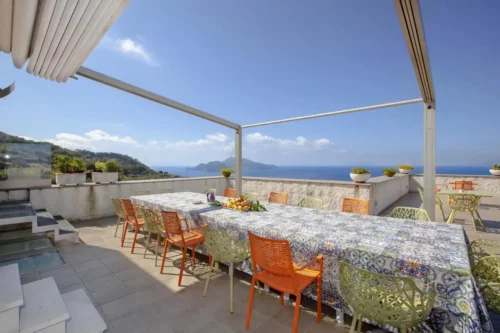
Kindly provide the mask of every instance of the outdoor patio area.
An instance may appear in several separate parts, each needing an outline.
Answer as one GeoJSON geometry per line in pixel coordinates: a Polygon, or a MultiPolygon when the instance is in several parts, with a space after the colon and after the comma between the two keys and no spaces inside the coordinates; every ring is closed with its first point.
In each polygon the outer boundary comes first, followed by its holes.
{"type": "MultiPolygon", "coordinates": [[[[249,279],[238,272],[235,273],[234,294],[234,314],[229,314],[229,282],[226,267],[221,265],[223,271],[211,280],[206,298],[202,296],[207,270],[206,257],[198,259],[194,268],[189,262],[180,288],[177,284],[181,255],[180,251],[171,251],[167,258],[164,274],[160,274],[161,257],[155,267],[155,255],[149,251],[144,259],[143,241],[136,248],[134,255],[130,253],[131,242],[126,242],[124,248],[120,247],[120,237],[114,238],[116,218],[105,218],[74,224],[79,230],[81,243],[77,244],[67,241],[60,241],[57,245],[67,264],[45,272],[22,275],[22,284],[52,276],[62,293],[81,288],[85,290],[107,324],[108,328],[107,332],[186,332],[276,332],[290,332],[294,313],[294,307],[285,303],[284,307],[280,306],[279,296],[272,293],[256,293],[253,309],[250,331],[245,331],[245,318],[249,293],[249,279]]],[[[343,326],[335,322],[335,311],[327,306],[323,307],[323,323],[316,324],[315,302],[307,299],[302,301],[303,308],[300,317],[299,332],[317,333],[330,332],[348,332],[349,317],[343,326]]]]}

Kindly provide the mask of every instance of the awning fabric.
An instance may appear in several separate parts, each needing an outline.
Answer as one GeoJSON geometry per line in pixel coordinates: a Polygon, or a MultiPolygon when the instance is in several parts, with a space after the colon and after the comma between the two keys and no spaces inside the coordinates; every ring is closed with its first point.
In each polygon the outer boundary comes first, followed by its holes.
{"type": "Polygon", "coordinates": [[[37,76],[63,83],[75,73],[128,4],[130,0],[0,0],[0,50],[7,53],[11,53],[15,67],[22,68],[28,60],[27,71],[37,76]]]}

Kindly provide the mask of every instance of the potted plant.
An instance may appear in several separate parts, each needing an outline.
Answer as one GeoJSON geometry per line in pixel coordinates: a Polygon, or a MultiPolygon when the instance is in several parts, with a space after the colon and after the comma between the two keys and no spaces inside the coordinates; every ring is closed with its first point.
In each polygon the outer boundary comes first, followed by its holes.
{"type": "Polygon", "coordinates": [[[409,174],[414,168],[413,166],[409,165],[399,165],[398,168],[400,173],[405,174],[409,174]]]}
{"type": "Polygon", "coordinates": [[[350,174],[351,179],[355,182],[358,183],[363,183],[367,181],[371,176],[371,173],[367,170],[363,168],[353,168],[350,174]]]}
{"type": "Polygon", "coordinates": [[[234,171],[233,169],[229,168],[223,168],[220,170],[222,175],[227,178],[229,178],[234,171]]]}
{"type": "Polygon", "coordinates": [[[118,165],[117,161],[113,159],[114,160],[109,160],[105,162],[95,162],[95,166],[96,172],[92,172],[92,181],[95,183],[113,183],[118,181],[118,173],[122,170],[118,165]]]}
{"type": "Polygon", "coordinates": [[[495,164],[491,167],[490,172],[491,174],[495,176],[500,176],[500,164],[495,164]]]}
{"type": "Polygon", "coordinates": [[[53,166],[56,171],[56,184],[60,185],[75,184],[80,184],[84,183],[86,179],[85,168],[85,163],[82,159],[74,157],[73,158],[68,156],[56,155],[54,160],[53,166]]]}
{"type": "Polygon", "coordinates": [[[389,177],[393,177],[397,172],[397,170],[393,168],[386,168],[382,170],[384,171],[383,172],[385,176],[389,177]]]}

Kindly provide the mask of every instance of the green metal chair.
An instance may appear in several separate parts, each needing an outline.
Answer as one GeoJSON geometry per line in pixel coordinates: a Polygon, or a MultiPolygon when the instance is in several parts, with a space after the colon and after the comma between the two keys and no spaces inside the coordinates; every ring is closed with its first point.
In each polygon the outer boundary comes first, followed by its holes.
{"type": "Polygon", "coordinates": [[[222,230],[212,229],[205,227],[201,228],[201,230],[205,238],[205,243],[212,258],[209,273],[207,278],[203,295],[205,298],[215,262],[219,262],[229,266],[230,290],[230,312],[233,313],[233,288],[234,264],[241,262],[250,257],[250,250],[249,243],[244,240],[233,240],[227,232],[222,230]]]}
{"type": "Polygon", "coordinates": [[[299,207],[303,207],[317,209],[323,209],[323,202],[321,199],[309,197],[306,197],[300,201],[298,205],[299,207]]]}
{"type": "Polygon", "coordinates": [[[453,194],[449,196],[449,205],[452,210],[448,219],[447,223],[452,224],[454,220],[455,215],[457,211],[462,212],[470,212],[472,219],[475,232],[476,230],[475,219],[474,212],[475,212],[479,220],[482,227],[484,228],[484,224],[479,214],[478,210],[480,203],[481,197],[470,194],[453,194]]]}
{"type": "MultiPolygon", "coordinates": [[[[445,215],[443,207],[443,203],[438,193],[436,193],[435,198],[435,204],[439,206],[440,210],[442,215],[443,221],[447,221],[447,219],[445,216],[445,215]]],[[[418,188],[418,192],[423,203],[424,200],[424,192],[422,188],[418,188]]]]}
{"type": "Polygon", "coordinates": [[[133,194],[135,196],[147,195],[151,195],[152,193],[151,191],[147,190],[142,190],[140,191],[134,191],[133,194]]]}
{"type": "Polygon", "coordinates": [[[121,200],[116,198],[111,198],[115,212],[116,213],[118,217],[115,232],[114,237],[116,237],[117,231],[120,224],[124,224],[125,220],[126,220],[122,205],[121,200]]]}
{"type": "Polygon", "coordinates": [[[153,233],[157,235],[156,243],[155,262],[155,266],[157,266],[158,252],[159,242],[160,238],[165,232],[163,221],[157,212],[149,209],[143,208],[136,206],[135,209],[143,216],[146,228],[148,234],[147,239],[145,244],[144,259],[146,256],[147,250],[151,243],[151,237],[153,233]]]}
{"type": "Polygon", "coordinates": [[[427,213],[424,209],[409,207],[395,207],[392,211],[388,216],[390,217],[404,219],[423,221],[431,221],[427,213]]]}
{"type": "Polygon", "coordinates": [[[494,313],[500,314],[500,256],[496,255],[482,257],[477,263],[473,269],[472,272],[478,283],[479,287],[487,308],[494,313]]]}
{"type": "Polygon", "coordinates": [[[215,194],[216,193],[216,189],[214,188],[206,188],[204,193],[206,194],[212,192],[215,194]]]}
{"type": "Polygon", "coordinates": [[[475,269],[474,268],[482,258],[494,255],[500,255],[500,241],[496,240],[488,239],[477,239],[472,242],[468,247],[468,251],[471,267],[471,269],[475,269]]]}
{"type": "Polygon", "coordinates": [[[436,293],[433,289],[427,293],[419,289],[410,277],[401,277],[379,274],[352,266],[342,261],[340,267],[340,289],[345,300],[352,309],[353,317],[351,332],[355,331],[357,323],[357,332],[361,332],[362,318],[373,321],[381,325],[391,325],[403,332],[416,326],[427,319],[436,298],[436,293]]]}
{"type": "Polygon", "coordinates": [[[171,189],[159,189],[158,192],[158,194],[162,194],[173,193],[175,192],[171,189]]]}
{"type": "Polygon", "coordinates": [[[255,201],[259,200],[259,196],[258,193],[250,192],[249,193],[245,193],[242,195],[246,196],[247,200],[255,201]]]}

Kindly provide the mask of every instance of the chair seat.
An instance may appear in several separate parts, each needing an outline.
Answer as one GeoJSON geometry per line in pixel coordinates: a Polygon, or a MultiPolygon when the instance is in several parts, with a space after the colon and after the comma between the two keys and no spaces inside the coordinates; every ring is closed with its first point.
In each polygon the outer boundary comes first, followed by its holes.
{"type": "Polygon", "coordinates": [[[145,224],[144,218],[140,217],[138,217],[137,220],[137,222],[129,221],[131,220],[126,220],[126,221],[128,224],[141,226],[145,224]]]}
{"type": "Polygon", "coordinates": [[[268,285],[272,288],[286,293],[295,295],[298,293],[300,293],[313,282],[314,282],[319,274],[319,272],[316,272],[316,275],[312,276],[304,275],[299,273],[299,272],[306,273],[305,270],[297,272],[295,277],[284,276],[272,274],[267,271],[260,272],[256,274],[257,279],[262,279],[268,285]]]}
{"type": "Polygon", "coordinates": [[[181,235],[177,235],[170,237],[169,236],[169,240],[173,243],[172,244],[178,247],[184,247],[182,246],[190,247],[204,242],[204,236],[201,234],[197,232],[187,232],[183,234],[184,240],[184,244],[183,246],[181,235]]]}

